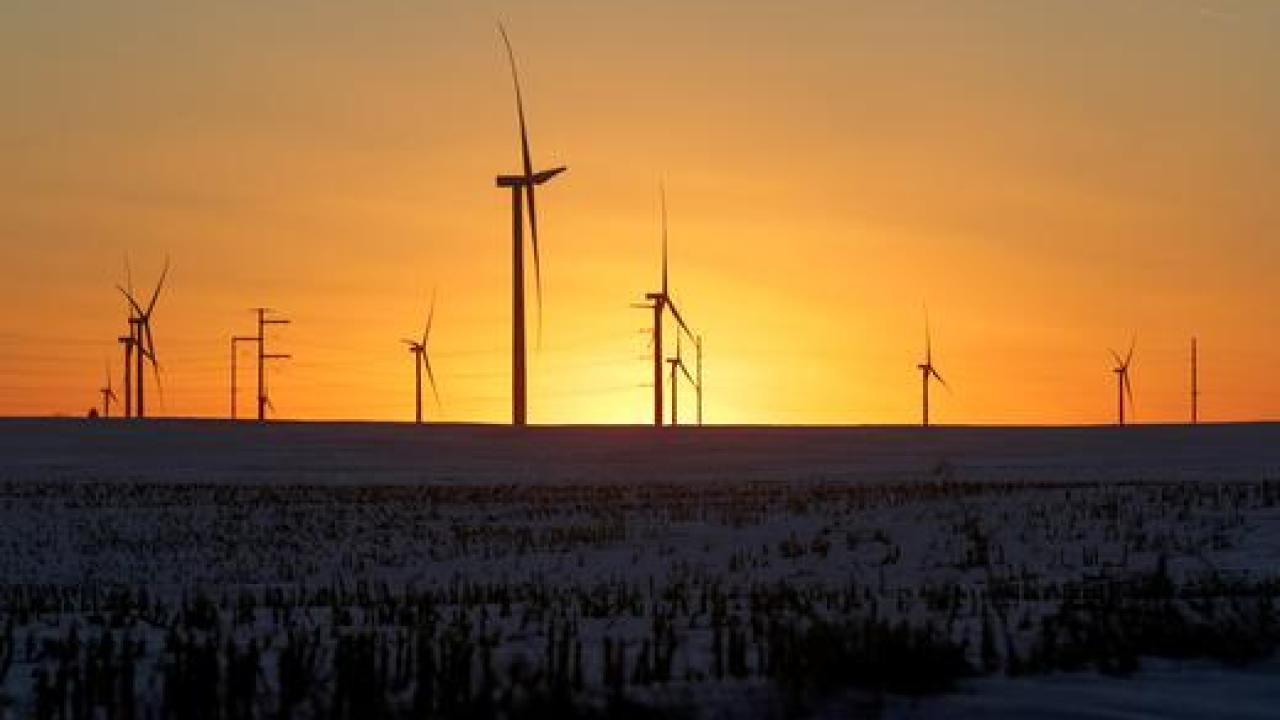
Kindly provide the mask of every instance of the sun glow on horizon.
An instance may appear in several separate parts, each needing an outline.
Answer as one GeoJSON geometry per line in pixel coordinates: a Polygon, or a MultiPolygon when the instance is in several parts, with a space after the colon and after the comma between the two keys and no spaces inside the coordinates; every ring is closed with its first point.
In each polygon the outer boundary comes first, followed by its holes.
{"type": "MultiPolygon", "coordinates": [[[[1136,421],[1179,421],[1188,417],[1188,341],[1200,337],[1203,420],[1280,419],[1280,339],[1274,289],[1280,202],[1280,5],[1237,3],[1213,17],[1165,3],[853,4],[811,0],[786,5],[664,2],[642,8],[560,0],[501,10],[519,57],[535,163],[570,169],[538,194],[544,290],[541,345],[532,282],[528,282],[530,422],[647,424],[651,418],[650,313],[631,307],[658,284],[658,181],[668,189],[673,297],[704,341],[708,423],[869,424],[918,422],[924,304],[932,317],[935,361],[952,389],[932,391],[939,424],[1106,424],[1115,414],[1109,352],[1135,338],[1136,421]]],[[[127,252],[137,287],[152,284],[166,255],[174,266],[154,319],[164,396],[151,392],[154,414],[226,417],[230,335],[254,332],[249,306],[272,305],[293,323],[270,332],[271,349],[294,357],[271,365],[268,387],[282,419],[412,419],[413,360],[399,340],[419,334],[433,288],[440,298],[429,352],[442,401],[426,396],[427,420],[504,422],[510,414],[510,205],[493,176],[520,169],[511,85],[490,9],[459,2],[174,7],[152,0],[112,3],[15,1],[0,10],[0,75],[14,94],[0,123],[0,263],[7,275],[0,287],[0,415],[81,414],[96,403],[107,364],[119,393],[125,308],[117,292],[127,252]]],[[[252,351],[242,349],[239,414],[253,413],[252,351]]],[[[681,386],[681,421],[694,418],[693,388],[681,386]]]]}

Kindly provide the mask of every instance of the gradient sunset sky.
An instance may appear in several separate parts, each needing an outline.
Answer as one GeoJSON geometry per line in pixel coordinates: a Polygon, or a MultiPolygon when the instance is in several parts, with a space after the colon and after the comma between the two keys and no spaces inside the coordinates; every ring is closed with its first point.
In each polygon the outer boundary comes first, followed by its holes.
{"type": "MultiPolygon", "coordinates": [[[[1138,335],[1133,373],[1137,421],[1181,421],[1188,416],[1188,341],[1200,336],[1205,420],[1280,419],[1280,2],[1238,0],[630,1],[451,2],[424,0],[217,2],[7,0],[0,7],[0,273],[0,415],[82,414],[96,402],[107,362],[119,387],[126,306],[116,290],[129,255],[136,285],[152,284],[167,254],[174,266],[153,320],[165,395],[148,403],[155,414],[226,416],[229,335],[253,333],[252,305],[279,307],[294,323],[272,335],[273,350],[295,354],[272,372],[272,397],[283,418],[411,419],[414,367],[400,339],[419,333],[432,287],[440,292],[431,352],[444,405],[427,404],[429,419],[503,421],[509,417],[510,206],[493,175],[519,169],[514,102],[495,19],[505,21],[521,64],[535,163],[571,168],[539,194],[545,292],[544,342],[530,357],[531,422],[646,422],[651,414],[645,313],[629,306],[658,284],[658,182],[667,184],[674,298],[707,340],[707,421],[718,423],[916,423],[925,303],[933,320],[935,363],[955,392],[935,394],[934,420],[944,423],[1099,423],[1113,420],[1115,387],[1108,353],[1138,335]]],[[[240,408],[253,405],[246,348],[240,408]]]]}

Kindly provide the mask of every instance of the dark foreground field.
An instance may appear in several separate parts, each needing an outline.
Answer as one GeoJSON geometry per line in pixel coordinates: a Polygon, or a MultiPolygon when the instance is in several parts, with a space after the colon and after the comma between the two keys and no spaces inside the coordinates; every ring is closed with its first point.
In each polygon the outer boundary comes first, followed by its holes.
{"type": "Polygon", "coordinates": [[[941,462],[989,478],[1046,477],[1045,470],[1102,478],[1245,477],[1280,468],[1280,423],[1066,428],[764,427],[651,428],[647,427],[541,427],[518,430],[502,426],[359,423],[236,423],[198,420],[114,421],[0,419],[0,466],[10,476],[103,479],[127,477],[165,482],[379,484],[435,482],[482,483],[574,482],[607,483],[828,479],[842,481],[917,479],[934,471],[941,462]]]}
{"type": "Polygon", "coordinates": [[[0,717],[591,717],[990,716],[1115,714],[1271,716],[1275,706],[1275,653],[1280,633],[1280,425],[1053,429],[537,428],[352,424],[238,424],[201,421],[109,422],[0,420],[0,717]]]}

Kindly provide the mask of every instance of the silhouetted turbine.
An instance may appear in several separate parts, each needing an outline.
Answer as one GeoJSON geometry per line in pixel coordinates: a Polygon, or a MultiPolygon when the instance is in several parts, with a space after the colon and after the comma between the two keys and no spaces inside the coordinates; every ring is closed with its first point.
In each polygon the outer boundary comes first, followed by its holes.
{"type": "Polygon", "coordinates": [[[127,299],[132,309],[132,316],[129,321],[133,327],[134,362],[134,389],[136,397],[135,416],[141,418],[145,417],[145,396],[144,359],[150,361],[156,378],[157,387],[160,391],[159,368],[151,325],[151,318],[169,270],[169,260],[166,258],[163,270],[145,310],[137,301],[130,290],[120,286],[116,287],[127,299]]]}
{"type": "Polygon", "coordinates": [[[663,320],[664,312],[669,311],[678,324],[678,338],[680,330],[693,337],[693,335],[672,299],[669,292],[668,261],[668,234],[667,211],[665,196],[665,188],[660,182],[661,254],[661,291],[645,293],[645,298],[649,303],[634,305],[640,308],[653,309],[653,329],[652,334],[653,356],[654,412],[654,425],[659,427],[663,425],[663,320]]]}
{"type": "Polygon", "coordinates": [[[111,403],[118,400],[111,384],[110,364],[107,361],[105,369],[105,385],[99,391],[102,396],[103,407],[102,418],[110,418],[111,403]]]}
{"type": "Polygon", "coordinates": [[[677,373],[681,373],[691,385],[697,387],[697,383],[689,372],[683,361],[682,356],[680,334],[676,335],[676,354],[666,360],[670,366],[671,380],[671,421],[672,426],[678,425],[678,395],[679,377],[677,373]]]}
{"type": "Polygon", "coordinates": [[[931,336],[928,316],[926,312],[925,327],[925,340],[926,350],[924,362],[917,366],[922,375],[922,427],[929,427],[930,423],[929,385],[931,377],[935,379],[945,388],[949,388],[944,380],[932,363],[931,342],[931,336]]]}
{"type": "Polygon", "coordinates": [[[1198,401],[1200,393],[1198,383],[1198,349],[1197,338],[1193,336],[1191,339],[1191,354],[1190,358],[1191,370],[1191,420],[1192,424],[1198,424],[1199,415],[1198,408],[1198,401]]]}
{"type": "Polygon", "coordinates": [[[542,327],[542,288],[535,199],[535,187],[547,182],[568,168],[562,166],[535,172],[533,167],[521,91],[514,53],[504,27],[499,22],[498,27],[508,57],[515,93],[520,135],[522,171],[519,175],[499,175],[496,179],[497,186],[511,189],[512,206],[513,258],[512,424],[519,426],[525,425],[527,420],[527,375],[524,294],[523,230],[524,218],[523,203],[528,203],[528,218],[533,252],[539,335],[542,327]]]}
{"type": "Polygon", "coordinates": [[[1130,368],[1136,342],[1136,337],[1131,342],[1131,347],[1123,360],[1115,350],[1110,350],[1116,364],[1113,370],[1117,377],[1118,410],[1118,425],[1123,427],[1126,423],[1126,396],[1131,407],[1133,403],[1133,396],[1130,375],[1130,368]]]}
{"type": "MultiPolygon", "coordinates": [[[[123,376],[125,399],[124,417],[128,418],[132,416],[133,399],[132,382],[133,353],[137,343],[137,324],[132,305],[127,302],[129,314],[128,320],[129,332],[128,336],[119,336],[117,339],[124,349],[123,376]]],[[[127,254],[124,261],[126,276],[126,288],[129,294],[133,293],[131,270],[127,254]]]]}
{"type": "Polygon", "coordinates": [[[420,341],[405,339],[401,341],[409,346],[409,352],[414,356],[415,378],[415,422],[420,424],[423,420],[422,407],[422,370],[426,370],[433,394],[438,406],[440,401],[437,387],[427,353],[428,342],[433,320],[436,296],[433,290],[431,305],[423,334],[420,341]]]}

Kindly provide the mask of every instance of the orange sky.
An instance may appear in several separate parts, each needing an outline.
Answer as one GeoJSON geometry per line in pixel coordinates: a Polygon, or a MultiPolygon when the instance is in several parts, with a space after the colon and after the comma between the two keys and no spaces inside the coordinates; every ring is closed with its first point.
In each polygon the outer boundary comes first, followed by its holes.
{"type": "Polygon", "coordinates": [[[543,345],[530,356],[531,422],[645,422],[650,416],[645,314],[628,306],[657,283],[658,179],[668,186],[675,299],[707,339],[707,421],[721,423],[892,423],[917,421],[923,304],[933,315],[935,362],[955,391],[935,395],[934,418],[943,423],[1094,423],[1112,419],[1115,392],[1106,349],[1139,336],[1133,376],[1139,421],[1179,421],[1187,416],[1187,340],[1201,336],[1203,416],[1214,420],[1280,418],[1280,309],[1275,282],[1280,204],[1280,2],[1158,0],[677,2],[224,2],[198,7],[153,1],[7,0],[0,9],[0,254],[0,414],[82,414],[96,399],[107,360],[118,378],[125,307],[115,290],[127,252],[138,284],[152,282],[167,253],[174,267],[153,321],[165,383],[160,415],[224,415],[227,411],[227,336],[253,332],[250,305],[274,305],[293,319],[272,348],[296,355],[272,373],[273,399],[283,418],[412,418],[412,363],[399,339],[418,331],[432,287],[440,288],[432,352],[444,405],[428,404],[429,418],[504,421],[509,413],[510,202],[492,177],[519,167],[514,111],[495,18],[504,17],[521,60],[535,163],[571,167],[539,195],[546,293],[543,345]]]}

